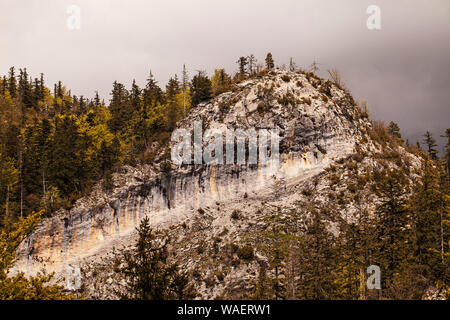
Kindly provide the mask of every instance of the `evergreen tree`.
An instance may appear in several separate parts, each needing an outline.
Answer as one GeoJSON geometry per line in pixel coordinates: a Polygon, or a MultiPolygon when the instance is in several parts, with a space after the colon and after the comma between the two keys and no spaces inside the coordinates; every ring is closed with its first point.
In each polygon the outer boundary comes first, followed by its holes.
{"type": "Polygon", "coordinates": [[[180,93],[180,87],[177,76],[176,74],[174,77],[169,79],[168,83],[166,86],[166,94],[168,103],[174,103],[176,95],[180,93]]]}
{"type": "Polygon", "coordinates": [[[39,88],[40,86],[39,95],[39,100],[44,100],[45,96],[45,90],[44,75],[42,72],[40,75],[39,88]]]}
{"type": "Polygon", "coordinates": [[[436,148],[437,146],[436,142],[429,131],[427,131],[424,136],[424,138],[425,138],[423,142],[427,147],[427,152],[430,157],[431,160],[437,160],[438,156],[437,157],[438,152],[436,148]]]}
{"type": "Polygon", "coordinates": [[[242,57],[239,58],[237,62],[239,69],[239,74],[242,75],[246,74],[246,68],[249,62],[247,57],[242,56],[242,57]]]}
{"type": "Polygon", "coordinates": [[[113,133],[117,133],[125,129],[127,122],[131,117],[130,110],[127,105],[129,101],[129,94],[124,85],[116,81],[113,83],[112,98],[109,107],[111,114],[111,118],[108,123],[109,126],[113,133]]]}
{"type": "Polygon", "coordinates": [[[307,224],[307,230],[299,244],[299,267],[301,274],[298,291],[301,299],[312,299],[316,300],[329,299],[334,290],[333,276],[332,272],[336,269],[335,262],[335,241],[334,237],[327,229],[324,222],[321,219],[321,214],[316,210],[311,208],[311,218],[307,224]]]}
{"type": "Polygon", "coordinates": [[[143,94],[144,104],[149,107],[154,108],[158,106],[158,104],[164,104],[164,94],[160,87],[158,86],[157,82],[154,78],[152,72],[150,71],[149,77],[147,80],[146,88],[144,90],[143,94]]]}
{"type": "Polygon", "coordinates": [[[141,105],[141,93],[142,91],[136,83],[137,82],[133,79],[132,87],[131,89],[130,96],[133,112],[139,110],[141,105]]]}
{"type": "Polygon", "coordinates": [[[20,69],[19,80],[19,84],[18,89],[21,100],[23,105],[27,108],[31,108],[33,105],[33,96],[31,80],[29,83],[28,79],[28,75],[27,70],[25,67],[24,69],[20,69]]]}
{"type": "Polygon", "coordinates": [[[209,100],[212,96],[212,85],[210,79],[206,76],[204,72],[200,72],[195,76],[194,76],[191,82],[190,86],[191,102],[193,106],[195,106],[204,101],[209,100]]]}
{"type": "Polygon", "coordinates": [[[8,89],[11,96],[11,97],[15,98],[17,95],[17,84],[15,74],[15,68],[13,67],[11,67],[9,71],[8,84],[8,89]]]}
{"type": "MultiPolygon", "coordinates": [[[[444,135],[441,137],[447,138],[447,143],[445,147],[445,153],[443,157],[444,161],[444,165],[448,179],[450,179],[450,129],[446,129],[445,135],[444,135]]],[[[449,181],[450,183],[450,180],[449,181]]]]}
{"type": "Polygon", "coordinates": [[[397,123],[391,121],[388,126],[388,131],[389,135],[390,135],[395,138],[402,139],[402,137],[400,133],[400,129],[397,123]]]}
{"type": "Polygon", "coordinates": [[[0,94],[4,96],[6,92],[8,86],[6,76],[3,76],[1,80],[0,93],[0,94]]]}
{"type": "Polygon", "coordinates": [[[187,275],[179,271],[178,264],[173,264],[168,261],[169,255],[167,247],[170,239],[166,238],[159,241],[155,236],[150,226],[148,217],[144,217],[137,229],[139,237],[133,250],[116,256],[117,271],[127,283],[123,289],[115,292],[123,299],[154,300],[183,299],[185,294],[185,289],[188,282],[187,275]]]}
{"type": "Polygon", "coordinates": [[[95,107],[97,107],[101,105],[101,103],[98,91],[95,91],[95,95],[94,102],[95,107]]]}
{"type": "Polygon", "coordinates": [[[59,189],[63,197],[73,197],[78,194],[82,194],[85,188],[91,181],[90,176],[92,172],[86,160],[86,148],[85,137],[79,132],[79,128],[73,116],[64,116],[61,118],[57,118],[55,122],[55,130],[51,146],[52,152],[50,165],[53,170],[48,174],[50,183],[59,189]]]}
{"type": "Polygon", "coordinates": [[[273,58],[271,53],[269,52],[266,57],[265,60],[266,64],[266,68],[269,69],[273,69],[275,67],[273,58]]]}
{"type": "Polygon", "coordinates": [[[443,225],[445,217],[445,209],[444,202],[446,190],[442,187],[442,183],[439,170],[430,160],[425,160],[421,182],[417,187],[410,201],[410,207],[413,213],[413,222],[415,238],[415,255],[417,269],[421,276],[435,281],[440,279],[440,275],[445,274],[445,262],[443,256],[443,244],[444,234],[443,225]]]}
{"type": "Polygon", "coordinates": [[[97,160],[98,164],[97,167],[99,171],[98,176],[100,178],[104,178],[104,185],[107,190],[112,186],[112,174],[116,166],[120,161],[119,157],[120,151],[120,142],[116,135],[109,145],[104,139],[102,142],[99,150],[97,156],[97,160]]]}
{"type": "Polygon", "coordinates": [[[229,90],[230,88],[231,82],[231,78],[225,71],[225,69],[221,68],[223,69],[215,69],[214,74],[211,80],[212,89],[214,94],[214,95],[218,95],[229,90]]]}
{"type": "MultiPolygon", "coordinates": [[[[411,230],[407,227],[408,216],[405,197],[408,192],[408,183],[404,172],[400,169],[386,169],[374,174],[374,190],[380,201],[376,213],[378,218],[377,225],[377,240],[376,244],[378,249],[374,256],[374,260],[375,264],[379,265],[384,275],[382,278],[382,288],[392,288],[395,281],[396,274],[401,274],[408,266],[408,260],[410,251],[411,235],[411,230]]],[[[391,291],[386,294],[393,294],[391,291]]]]}

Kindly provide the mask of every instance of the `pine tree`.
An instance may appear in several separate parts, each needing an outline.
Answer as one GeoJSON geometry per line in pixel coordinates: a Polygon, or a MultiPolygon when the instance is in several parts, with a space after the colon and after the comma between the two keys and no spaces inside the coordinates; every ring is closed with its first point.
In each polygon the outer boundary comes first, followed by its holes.
{"type": "Polygon", "coordinates": [[[166,86],[166,92],[167,100],[170,104],[171,103],[175,102],[175,99],[176,95],[180,93],[180,87],[177,76],[176,74],[174,77],[169,79],[168,83],[166,86]]]}
{"type": "Polygon", "coordinates": [[[269,53],[271,52],[267,53],[267,55],[265,59],[266,64],[266,68],[269,69],[273,69],[274,67],[274,61],[271,53],[269,53]]]}
{"type": "Polygon", "coordinates": [[[426,159],[420,184],[418,184],[410,202],[410,207],[413,213],[413,220],[415,239],[415,253],[417,269],[420,274],[427,279],[438,280],[445,270],[443,255],[443,244],[444,234],[443,225],[445,217],[445,211],[444,200],[446,191],[443,187],[439,170],[430,160],[426,159]]]}
{"type": "Polygon", "coordinates": [[[436,148],[437,146],[436,142],[429,131],[427,131],[424,136],[424,138],[425,138],[423,142],[427,147],[427,152],[431,160],[437,160],[438,158],[437,153],[438,155],[438,152],[436,148]]]}
{"type": "Polygon", "coordinates": [[[214,74],[211,80],[212,88],[214,95],[218,95],[229,90],[230,89],[231,81],[231,77],[226,73],[225,69],[221,68],[223,69],[215,69],[214,74]]]}
{"type": "Polygon", "coordinates": [[[239,69],[239,74],[242,75],[246,74],[246,66],[247,66],[249,62],[247,57],[242,56],[242,57],[239,58],[237,62],[239,69]]]}
{"type": "Polygon", "coordinates": [[[180,272],[177,264],[173,264],[168,261],[169,254],[167,247],[169,242],[169,238],[157,239],[150,226],[148,217],[144,217],[137,229],[139,237],[132,251],[121,253],[116,256],[116,264],[120,266],[117,269],[118,274],[122,276],[126,283],[125,287],[115,291],[122,299],[153,300],[157,300],[180,299],[184,298],[188,278],[186,274],[180,272]]]}
{"type": "Polygon", "coordinates": [[[5,95],[7,88],[7,83],[6,76],[3,76],[0,83],[1,84],[0,87],[0,93],[3,97],[5,95]]]}
{"type": "Polygon", "coordinates": [[[101,105],[101,103],[98,91],[95,91],[95,95],[94,102],[95,107],[97,107],[101,105]]]}
{"type": "Polygon", "coordinates": [[[11,97],[15,98],[17,95],[17,84],[15,74],[15,68],[13,67],[11,67],[9,71],[8,84],[8,89],[11,96],[11,97]]]}
{"type": "Polygon", "coordinates": [[[149,107],[154,108],[159,104],[163,104],[165,103],[164,98],[164,94],[160,87],[158,85],[151,71],[150,71],[146,86],[144,90],[143,95],[144,104],[149,107]]]}
{"type": "Polygon", "coordinates": [[[28,75],[27,70],[25,67],[24,69],[20,69],[18,90],[22,103],[23,104],[25,108],[31,108],[33,105],[33,100],[32,83],[28,81],[28,75]]]}
{"type": "Polygon", "coordinates": [[[40,75],[39,88],[40,86],[39,90],[40,88],[39,96],[39,100],[44,100],[45,96],[45,90],[44,75],[42,72],[40,75]]]}
{"type": "Polygon", "coordinates": [[[191,102],[193,106],[195,106],[204,101],[209,100],[212,96],[212,87],[210,79],[206,76],[204,72],[199,71],[197,75],[193,77],[190,86],[191,102]]]}
{"type": "Polygon", "coordinates": [[[133,112],[139,110],[141,105],[141,95],[142,91],[136,83],[137,82],[133,79],[132,87],[131,90],[130,95],[132,110],[133,112]]]}
{"type": "Polygon", "coordinates": [[[329,299],[334,291],[334,280],[332,272],[336,269],[335,264],[336,260],[334,255],[336,251],[334,237],[327,229],[325,224],[321,218],[321,213],[309,206],[311,217],[307,223],[306,232],[299,244],[299,269],[301,273],[298,290],[301,299],[315,299],[313,300],[329,299]]]}
{"type": "Polygon", "coordinates": [[[0,201],[4,201],[4,215],[2,221],[0,221],[0,231],[3,227],[4,230],[10,230],[13,223],[15,219],[14,214],[14,206],[11,201],[15,192],[18,183],[19,173],[16,167],[13,159],[6,157],[0,153],[0,194],[6,198],[4,199],[0,199],[0,201]]]}
{"type": "Polygon", "coordinates": [[[407,227],[408,216],[405,196],[408,192],[409,188],[405,174],[401,169],[386,169],[374,174],[374,190],[380,201],[376,211],[378,219],[376,223],[377,227],[377,240],[376,245],[378,250],[374,256],[374,263],[380,266],[384,276],[382,278],[382,288],[387,288],[386,296],[396,295],[393,289],[397,274],[405,274],[405,269],[409,266],[407,264],[411,250],[410,245],[412,236],[410,228],[407,227]]]}
{"type": "Polygon", "coordinates": [[[391,121],[388,126],[388,131],[389,135],[390,135],[395,138],[402,139],[402,137],[400,133],[400,129],[397,123],[391,121]]]}
{"type": "Polygon", "coordinates": [[[445,154],[443,157],[444,161],[444,165],[447,175],[447,177],[449,180],[450,183],[450,129],[446,129],[445,135],[440,136],[446,138],[447,138],[447,143],[445,147],[445,154]]]}
{"type": "Polygon", "coordinates": [[[128,108],[127,104],[129,101],[129,94],[124,85],[116,81],[113,83],[112,98],[109,107],[111,114],[111,118],[108,124],[113,133],[117,133],[126,129],[127,122],[131,117],[129,108],[128,108]]]}
{"type": "Polygon", "coordinates": [[[52,171],[48,173],[50,183],[61,191],[62,196],[67,197],[83,193],[85,185],[89,185],[91,180],[89,175],[93,174],[86,160],[86,148],[88,147],[85,142],[85,138],[80,132],[74,116],[64,116],[55,120],[55,129],[51,146],[52,152],[50,164],[52,171]]]}

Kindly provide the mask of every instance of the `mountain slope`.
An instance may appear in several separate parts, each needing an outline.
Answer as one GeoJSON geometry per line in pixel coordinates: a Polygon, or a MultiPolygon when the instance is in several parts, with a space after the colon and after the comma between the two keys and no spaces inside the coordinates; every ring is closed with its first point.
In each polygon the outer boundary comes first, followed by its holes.
{"type": "MultiPolygon", "coordinates": [[[[264,269],[270,274],[275,260],[270,257],[277,236],[288,244],[288,239],[306,232],[314,213],[319,211],[328,231],[339,235],[339,220],[358,221],[362,212],[374,212],[378,197],[371,191],[370,174],[385,168],[409,167],[409,179],[417,178],[421,160],[400,146],[387,145],[376,136],[376,129],[356,104],[350,94],[335,84],[309,73],[274,70],[235,85],[232,90],[192,109],[187,117],[178,123],[176,127],[192,129],[194,121],[202,121],[205,128],[279,129],[280,143],[280,167],[265,168],[260,165],[166,165],[171,146],[161,149],[153,166],[125,167],[122,173],[115,175],[113,191],[107,192],[95,187],[90,196],[80,199],[70,211],[60,210],[55,216],[43,220],[35,232],[21,246],[17,268],[31,275],[41,270],[57,272],[57,280],[63,281],[72,289],[82,289],[88,298],[114,298],[111,287],[119,286],[120,280],[114,272],[113,248],[131,247],[136,236],[134,229],[144,215],[150,216],[151,226],[170,233],[172,259],[180,262],[193,278],[190,291],[201,298],[250,298],[255,294],[264,269]],[[81,277],[79,282],[72,280],[79,273],[81,277]]],[[[279,269],[288,270],[285,262],[279,269]]],[[[290,276],[284,271],[284,278],[290,276]]]]}

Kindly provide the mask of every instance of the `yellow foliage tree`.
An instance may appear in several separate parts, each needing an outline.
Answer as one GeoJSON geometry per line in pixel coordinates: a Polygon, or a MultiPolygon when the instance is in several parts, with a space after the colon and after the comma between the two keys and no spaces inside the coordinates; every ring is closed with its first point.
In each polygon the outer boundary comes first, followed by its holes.
{"type": "Polygon", "coordinates": [[[10,232],[2,231],[0,235],[0,300],[52,300],[75,299],[75,295],[62,293],[63,288],[58,285],[50,285],[49,282],[53,275],[39,275],[27,278],[22,272],[12,276],[8,274],[10,269],[12,268],[16,260],[16,251],[21,242],[33,231],[39,222],[43,212],[43,210],[24,219],[20,219],[18,223],[14,226],[14,231],[10,232]]]}

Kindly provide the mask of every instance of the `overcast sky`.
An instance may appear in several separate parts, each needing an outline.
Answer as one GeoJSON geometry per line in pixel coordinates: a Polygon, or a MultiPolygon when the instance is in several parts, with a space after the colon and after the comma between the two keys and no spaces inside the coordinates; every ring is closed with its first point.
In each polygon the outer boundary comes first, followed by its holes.
{"type": "Polygon", "coordinates": [[[404,135],[413,143],[428,129],[438,138],[450,124],[450,0],[328,0],[280,0],[276,1],[244,0],[115,1],[85,0],[0,0],[0,74],[6,74],[10,66],[25,67],[34,77],[44,72],[49,88],[59,79],[71,89],[73,94],[92,97],[96,89],[107,102],[114,79],[129,85],[134,77],[142,87],[150,69],[163,88],[170,76],[180,72],[184,62],[192,75],[199,69],[211,73],[215,68],[224,67],[231,73],[237,70],[237,57],[252,53],[262,62],[267,52],[272,52],[277,65],[287,64],[292,56],[298,65],[307,68],[315,58],[320,64],[319,75],[326,77],[326,69],[337,68],[341,72],[347,85],[357,100],[366,99],[374,119],[398,122],[404,135]],[[365,11],[370,4],[381,8],[381,30],[369,30],[365,24],[369,16],[365,11]],[[81,8],[81,27],[78,31],[67,28],[67,9],[71,4],[81,8]]]}

